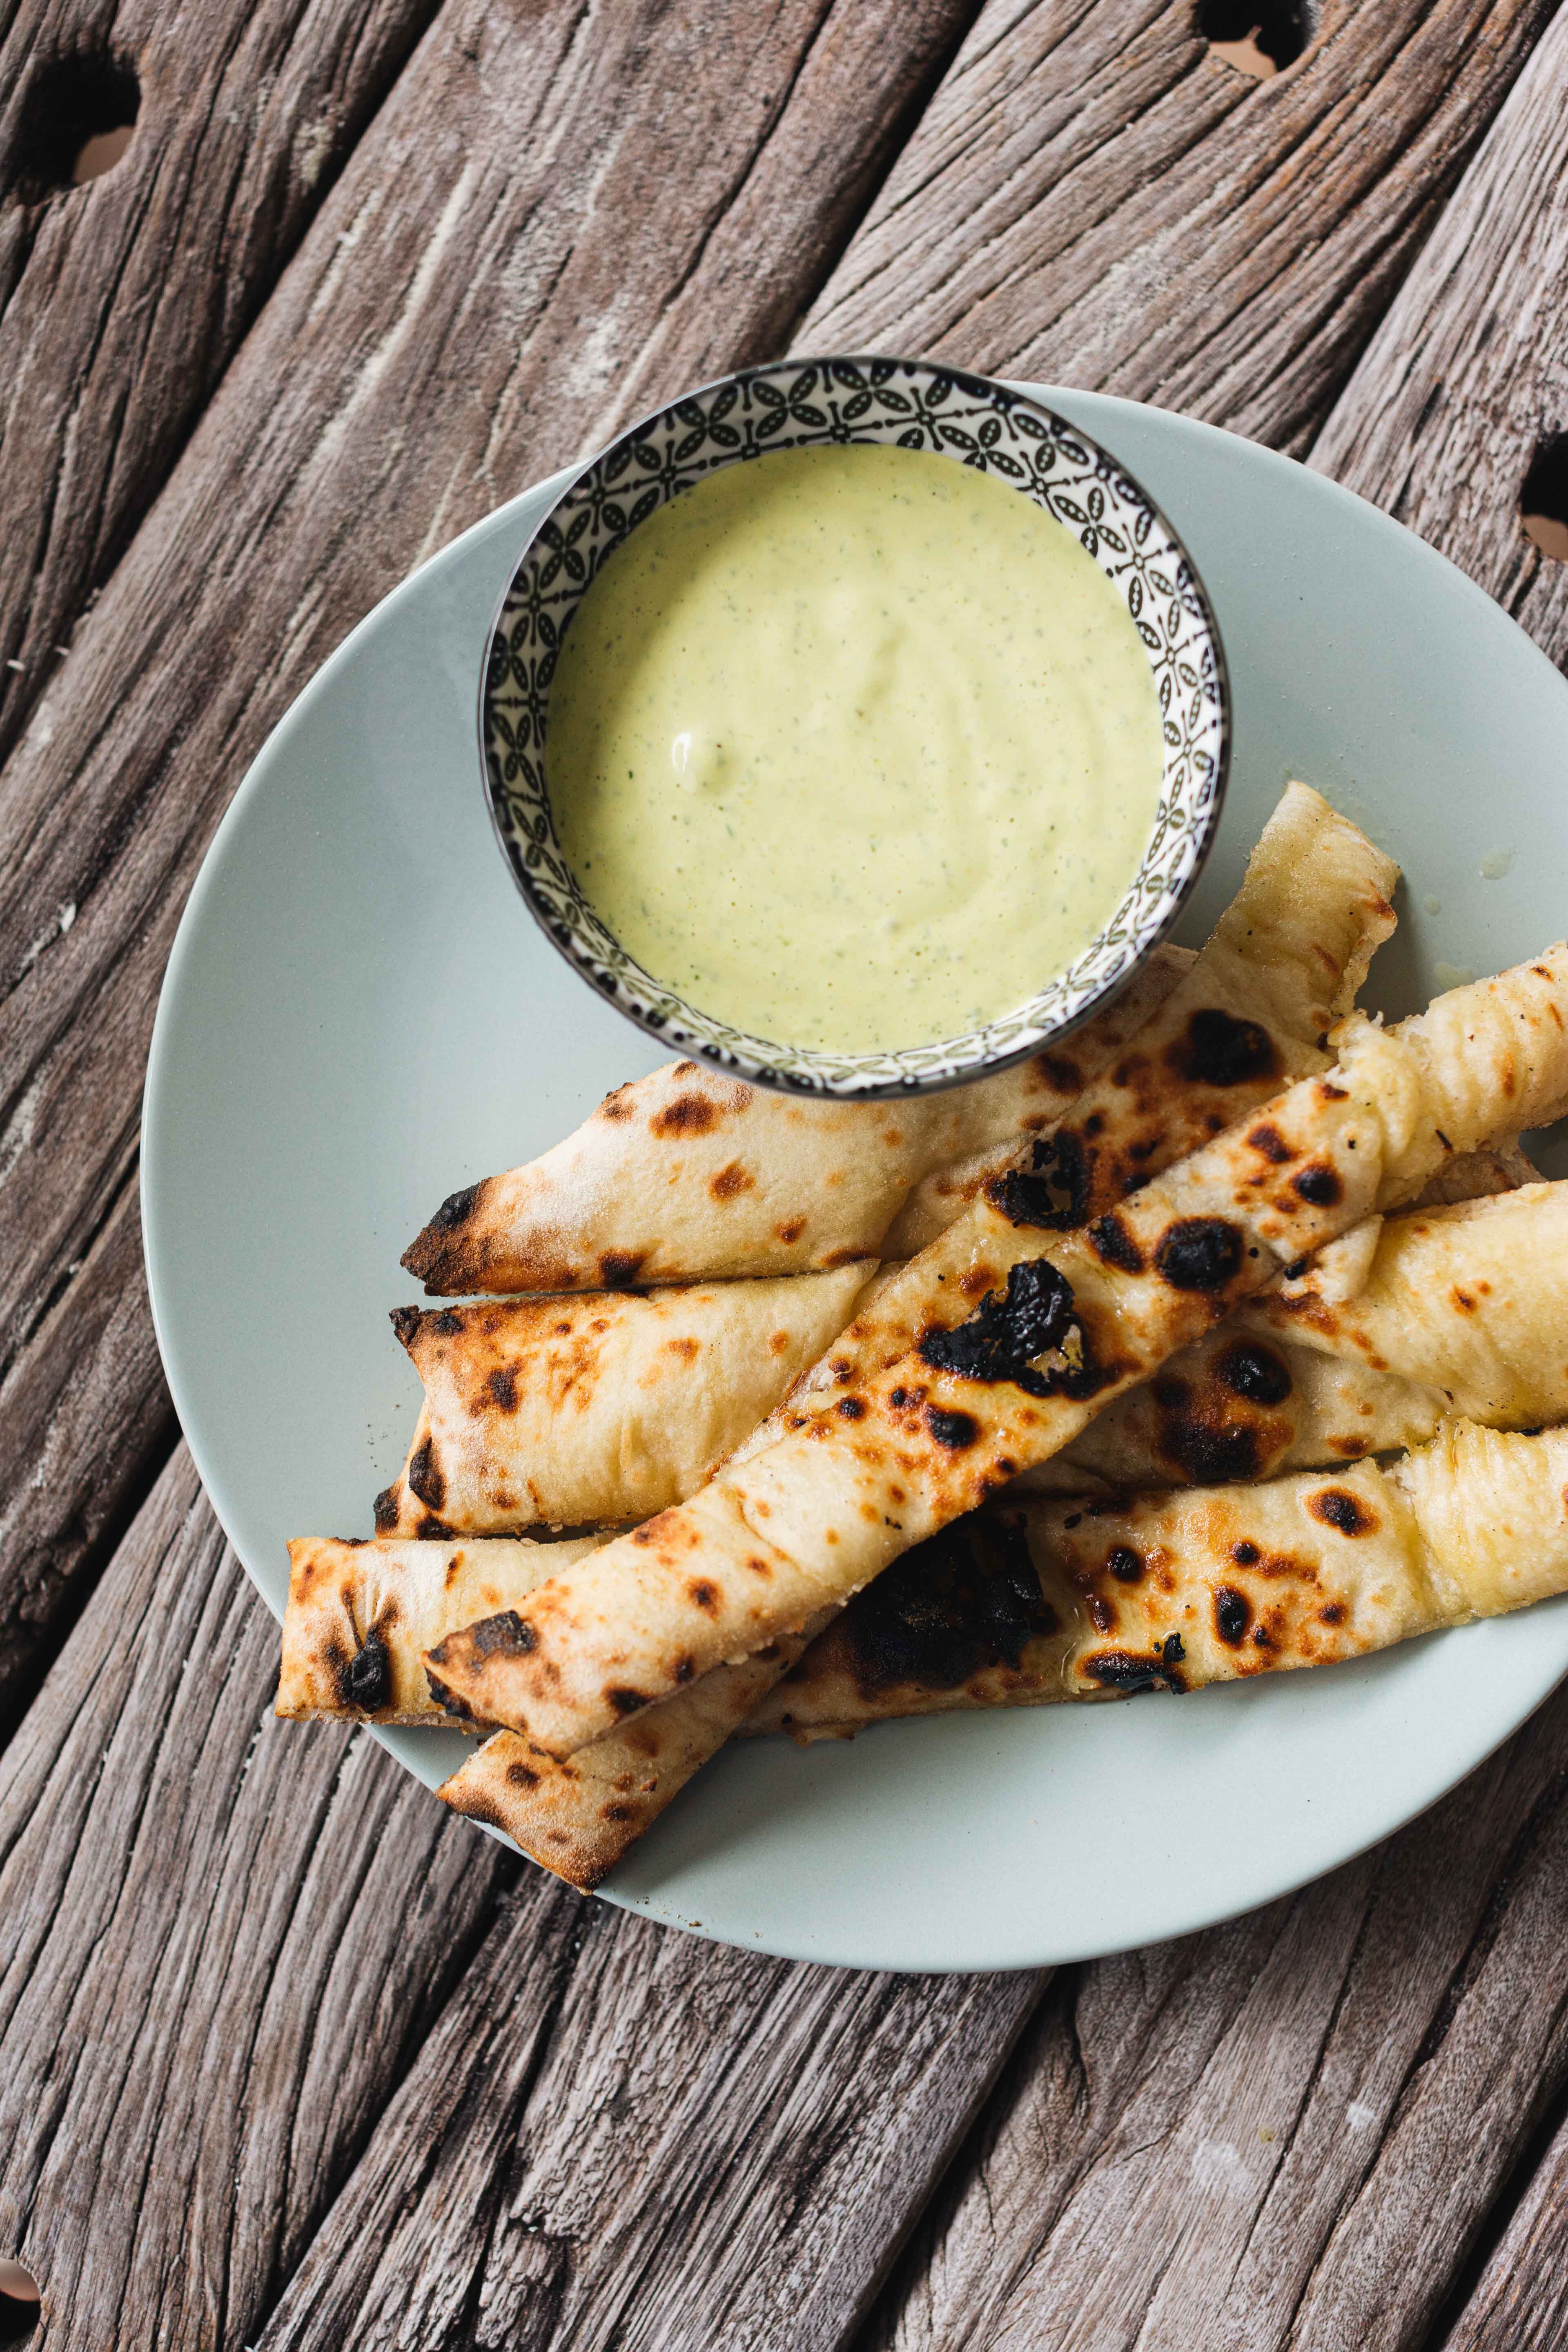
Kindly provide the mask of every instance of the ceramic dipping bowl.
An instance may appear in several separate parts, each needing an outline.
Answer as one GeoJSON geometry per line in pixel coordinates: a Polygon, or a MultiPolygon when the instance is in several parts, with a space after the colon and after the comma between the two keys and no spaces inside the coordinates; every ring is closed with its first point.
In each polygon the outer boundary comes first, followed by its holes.
{"type": "Polygon", "coordinates": [[[920,361],[850,356],[774,364],[733,374],[656,411],[582,467],[525,545],[490,632],[481,689],[479,731],[485,786],[497,834],[527,906],[554,944],[595,991],[667,1046],[768,1087],[831,1097],[891,1097],[969,1081],[1055,1044],[1111,998],[1174,922],[1198,877],[1218,823],[1229,764],[1230,700],[1219,628],[1192,560],[1159,507],[1116,457],[1061,416],[1005,385],[920,361]],[[1159,811],[1139,872],[1111,919],[1068,968],[1043,978],[1037,993],[981,1028],[900,1050],[828,1053],[749,1034],[686,1001],[634,961],[584,897],[556,840],[546,781],[550,685],[565,630],[599,567],[650,513],[713,471],[776,449],[866,441],[933,452],[994,475],[1070,530],[1121,595],[1145,648],[1158,694],[1165,745],[1159,811]]]}

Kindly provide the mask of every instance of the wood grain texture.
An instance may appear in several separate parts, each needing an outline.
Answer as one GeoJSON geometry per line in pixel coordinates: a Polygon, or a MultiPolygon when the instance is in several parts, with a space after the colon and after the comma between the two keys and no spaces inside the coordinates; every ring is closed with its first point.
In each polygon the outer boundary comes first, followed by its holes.
{"type": "Polygon", "coordinates": [[[1549,1922],[1568,1897],[1568,1702],[1558,1699],[1483,1772],[1399,1838],[1294,1898],[1196,1938],[1096,1964],[1058,1988],[994,2105],[973,2169],[921,2228],[869,2339],[875,2345],[1018,2352],[1169,2352],[1198,2343],[1208,2352],[1416,2346],[1532,2123],[1568,2072],[1563,1969],[1541,1965],[1549,1922]]]}
{"type": "Polygon", "coordinates": [[[1310,463],[1349,483],[1436,545],[1498,599],[1560,665],[1568,662],[1568,566],[1542,553],[1521,530],[1519,495],[1537,449],[1568,428],[1568,16],[1560,14],[1544,37],[1312,450],[1310,463]]]}
{"type": "Polygon", "coordinates": [[[300,237],[432,16],[438,0],[16,0],[0,38],[0,516],[7,558],[0,577],[0,662],[20,666],[0,670],[0,759],[59,667],[59,649],[126,545],[300,237]],[[16,193],[33,123],[50,110],[42,91],[58,62],[108,55],[132,68],[142,85],[135,134],[121,162],[103,178],[27,203],[16,193]]]}
{"type": "Polygon", "coordinates": [[[135,1171],[132,1166],[110,1198],[107,1215],[38,1318],[34,1344],[16,1354],[0,1385],[0,1424],[12,1462],[29,1465],[28,1475],[0,1491],[0,1559],[10,1563],[9,1614],[0,1621],[0,1748],[14,1731],[58,1639],[68,1629],[75,1578],[104,1557],[175,1438],[176,1427],[153,1333],[142,1257],[135,1171]]]}
{"type": "Polygon", "coordinates": [[[1560,2127],[1532,2174],[1453,2325],[1443,2336],[1441,2352],[1558,2352],[1568,2340],[1568,2128],[1560,2127]]]}
{"type": "MultiPolygon", "coordinates": [[[[455,1822],[363,1734],[278,1725],[266,1716],[275,1673],[276,1628],[223,1541],[182,1448],[153,1492],[0,1768],[0,2249],[26,2262],[45,2288],[39,2347],[239,2347],[293,2263],[517,1869],[500,1848],[455,1822]]],[[[575,1899],[528,1889],[513,1927],[554,1948],[575,1914],[575,1899]]]]}
{"type": "Polygon", "coordinates": [[[348,2342],[372,2352],[424,2352],[437,2345],[521,2352],[679,2352],[719,2345],[730,2352],[807,2352],[843,2345],[1038,1996],[1038,1977],[909,1979],[795,1966],[724,1949],[599,1908],[593,1913],[569,1989],[541,2047],[535,1972],[521,1932],[500,1926],[431,2034],[355,2173],[282,2297],[258,2352],[333,2352],[348,2342]]]}
{"type": "Polygon", "coordinates": [[[195,868],[250,756],[328,651],[412,565],[500,499],[602,434],[624,401],[623,372],[695,366],[694,333],[719,334],[708,363],[727,365],[769,348],[816,282],[909,110],[967,22],[972,0],[924,0],[900,10],[897,42],[875,11],[796,0],[713,27],[655,0],[591,11],[570,0],[505,9],[451,0],[320,216],[0,776],[0,1378],[26,1390],[29,1410],[0,1429],[0,1491],[21,1496],[0,1559],[0,1719],[74,1576],[97,1557],[81,1495],[110,1523],[165,1412],[141,1305],[76,1304],[73,1290],[104,1257],[134,1159],[142,1075],[163,966],[195,868]],[[766,226],[772,266],[747,273],[740,258],[766,226]],[[68,1477],[37,1476],[52,1450],[69,1453],[68,1477]],[[102,1405],[94,1426],[68,1402],[90,1391],[102,1405]]]}
{"type": "Polygon", "coordinates": [[[1321,34],[1300,62],[1273,80],[1257,83],[1207,54],[1190,0],[1062,0],[1051,6],[991,0],[842,261],[796,334],[798,350],[909,349],[984,369],[1151,399],[1298,452],[1315,432],[1549,13],[1549,0],[1323,0],[1321,34]]]}

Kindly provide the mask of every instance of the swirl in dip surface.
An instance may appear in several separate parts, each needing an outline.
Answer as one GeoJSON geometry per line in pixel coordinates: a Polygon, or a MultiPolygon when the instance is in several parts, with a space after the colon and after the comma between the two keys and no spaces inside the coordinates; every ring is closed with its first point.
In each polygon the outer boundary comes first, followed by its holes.
{"type": "Polygon", "coordinates": [[[557,836],[586,897],[644,970],[700,1008],[763,1039],[826,1051],[887,1050],[942,1040],[999,1017],[1061,971],[1093,940],[1132,882],[1155,823],[1163,766],[1160,710],[1146,653],[1120,594],[1071,533],[1013,488],[951,458],[894,447],[854,445],[783,451],[721,469],[658,509],[612,555],[576,608],[551,689],[545,764],[557,836]]]}

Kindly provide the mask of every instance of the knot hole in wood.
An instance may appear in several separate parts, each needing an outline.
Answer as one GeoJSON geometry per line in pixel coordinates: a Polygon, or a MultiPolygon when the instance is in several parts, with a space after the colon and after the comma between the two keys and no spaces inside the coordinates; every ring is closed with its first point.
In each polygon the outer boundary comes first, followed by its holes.
{"type": "Polygon", "coordinates": [[[1227,67],[1259,79],[1269,79],[1298,60],[1310,47],[1319,29],[1317,0],[1198,0],[1195,16],[1197,32],[1207,42],[1210,55],[1227,67]]]}
{"type": "Polygon", "coordinates": [[[1558,434],[1539,449],[1527,472],[1521,492],[1521,518],[1525,532],[1540,551],[1554,560],[1568,561],[1568,434],[1558,434]]]}
{"type": "Polygon", "coordinates": [[[23,2343],[36,2329],[40,2315],[40,2289],[37,2280],[19,2263],[7,2259],[0,2259],[0,2345],[9,2346],[23,2343]]]}
{"type": "Polygon", "coordinates": [[[60,191],[100,176],[121,160],[133,135],[140,108],[140,85],[132,66],[106,52],[80,51],[47,60],[37,73],[21,109],[16,143],[8,173],[22,202],[37,203],[60,191]]]}

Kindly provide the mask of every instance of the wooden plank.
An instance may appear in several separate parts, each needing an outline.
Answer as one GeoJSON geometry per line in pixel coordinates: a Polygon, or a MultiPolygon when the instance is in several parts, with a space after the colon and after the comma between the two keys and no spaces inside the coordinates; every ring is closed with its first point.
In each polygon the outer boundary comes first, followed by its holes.
{"type": "Polygon", "coordinates": [[[290,2268],[442,2000],[501,1905],[534,2000],[564,1977],[579,1902],[539,1877],[508,1896],[517,1864],[444,1811],[365,1737],[277,1724],[266,1714],[275,1674],[276,1628],[222,1540],[183,1448],[159,1483],[0,1768],[0,2252],[23,2259],[45,2288],[40,2346],[239,2346],[290,2268]]]}
{"type": "Polygon", "coordinates": [[[918,2233],[867,2345],[952,2351],[1050,2344],[1051,2352],[1173,2352],[1173,2347],[1380,2347],[1419,2344],[1482,2215],[1568,2062],[1562,1970],[1541,1963],[1568,1888],[1568,1704],[1559,1699],[1479,1776],[1398,1839],[1296,1897],[1199,1937],[1089,1967],[1052,2000],[995,2101],[977,2161],[918,2233]]]}
{"type": "Polygon", "coordinates": [[[0,1425],[11,1463],[28,1465],[26,1475],[0,1490],[0,1560],[6,1563],[8,1610],[0,1619],[0,1743],[20,1717],[69,1621],[73,1571],[105,1557],[174,1443],[176,1428],[153,1338],[143,1266],[134,1168],[125,1171],[106,1218],[35,1326],[33,1343],[16,1354],[0,1385],[0,1425]],[[118,1451],[106,1465],[106,1433],[118,1451]]]}
{"type": "MultiPolygon", "coordinates": [[[[1424,2341],[1484,2220],[1568,2075],[1568,1970],[1556,1925],[1568,1900],[1568,1697],[1560,1694],[1517,1739],[1430,1818],[1297,1900],[1179,1947],[1100,1965],[1058,1994],[998,2099],[976,2165],[954,2181],[889,2293],[868,2342],[896,2347],[1407,2347],[1424,2341]]],[[[1568,17],[1545,37],[1322,435],[1313,461],[1397,509],[1512,605],[1554,659],[1568,658],[1563,571],[1539,559],[1518,527],[1518,489],[1538,434],[1564,421],[1563,348],[1568,316],[1562,90],[1568,69],[1568,17]]],[[[1509,2269],[1510,2252],[1562,2245],[1552,2195],[1555,2149],[1456,2325],[1455,2342],[1556,2342],[1563,2263],[1509,2269]]]]}
{"type": "Polygon", "coordinates": [[[1559,2352],[1568,2338],[1568,2127],[1561,2127],[1527,2182],[1472,2291],[1442,2342],[1441,2352],[1559,2352]]]}
{"type": "Polygon", "coordinates": [[[261,2338],[258,2352],[446,2346],[676,2352],[720,2343],[730,2352],[806,2352],[843,2345],[1038,1995],[1037,1977],[901,1979],[770,1962],[598,1911],[537,2074],[515,2054],[526,2037],[515,2013],[530,2000],[528,1954],[510,1927],[499,1929],[443,2016],[261,2338]]]}
{"type": "MultiPolygon", "coordinates": [[[[800,13],[771,49],[750,26],[751,68],[724,58],[722,79],[697,109],[684,211],[669,201],[653,226],[643,176],[648,127],[693,92],[675,68],[691,62],[678,54],[662,83],[628,10],[595,49],[576,21],[542,23],[510,46],[469,14],[434,79],[418,80],[431,52],[415,65],[378,131],[374,173],[358,163],[268,315],[163,504],[108,591],[74,659],[82,677],[162,679],[155,692],[135,684],[110,733],[129,725],[117,749],[80,730],[57,773],[62,737],[47,703],[13,760],[9,780],[33,797],[12,835],[13,874],[45,908],[64,884],[49,860],[85,856],[94,884],[35,960],[19,999],[47,1063],[14,1065],[15,1097],[32,1122],[12,1175],[42,1204],[49,1170],[31,1155],[33,1135],[58,1179],[70,1157],[53,1158],[74,1125],[75,1148],[123,1181],[135,1108],[128,1079],[179,895],[242,753],[332,638],[390,575],[512,479],[568,452],[530,445],[529,404],[574,356],[574,320],[624,277],[646,305],[569,383],[557,415],[584,438],[622,335],[664,328],[666,238],[689,282],[716,249],[724,257],[710,213],[733,186],[754,202],[795,187],[793,156],[827,153],[820,107],[851,77],[853,101],[837,118],[876,152],[878,105],[891,122],[908,100],[910,61],[862,15],[857,37],[824,41],[800,13]],[[399,418],[450,394],[454,431],[400,476],[395,510],[374,545],[353,540],[335,518],[374,510],[369,472],[385,462],[399,418]],[[436,266],[468,226],[486,253],[522,257],[505,286],[480,273],[489,310],[458,328],[453,307],[476,300],[436,266]],[[554,126],[598,132],[591,190],[537,152],[554,126]],[[355,289],[366,306],[346,312],[332,343],[311,308],[342,296],[342,236],[358,237],[355,289]],[[284,425],[269,432],[280,382],[319,440],[298,484],[284,425]],[[559,278],[534,349],[517,365],[513,302],[559,278]],[[223,624],[203,633],[212,582],[244,579],[229,594],[223,624]],[[54,790],[74,793],[73,822],[82,828],[75,851],[48,804],[54,790]],[[398,186],[409,216],[382,225],[378,190],[398,186]],[[68,966],[87,926],[100,924],[100,947],[75,974],[68,966]],[[474,349],[495,354],[492,379],[469,394],[474,349]],[[127,841],[128,780],[134,773],[138,827],[127,841]],[[189,698],[181,720],[168,699],[178,673],[189,698]],[[364,362],[375,352],[388,383],[384,400],[364,362]]],[[[763,2283],[767,2231],[784,2233],[814,2294],[814,2327],[836,2330],[870,2293],[895,2240],[983,2095],[1036,1990],[1028,1979],[942,1988],[885,1984],[838,2010],[846,1980],[816,1971],[802,2003],[797,1970],[726,1954],[600,1916],[593,1939],[605,2000],[624,1979],[654,1988],[664,2006],[644,2010],[642,2034],[606,2057],[594,2076],[613,2119],[644,2071],[656,2074],[667,2168],[684,2158],[691,2242],[717,2204],[734,2223],[733,2292],[766,2305],[758,2327],[784,2325],[763,2283]],[[702,2096],[719,2103],[734,2009],[756,2018],[758,2078],[767,2094],[755,2133],[731,2143],[735,2179],[724,2202],[725,2147],[704,2136],[691,2056],[703,2032],[702,2096]],[[791,2040],[792,2069],[769,2057],[798,2007],[833,2062],[805,2074],[806,2038],[791,2040]],[[884,2083],[881,2100],[858,2131],[843,2116],[844,2088],[862,2070],[884,2083]],[[754,2193],[761,2176],[789,2185],[791,2213],[754,2193]]],[[[117,2094],[112,2069],[86,2116],[48,2110],[55,2140],[26,2137],[0,2220],[20,2228],[52,2297],[45,2328],[61,2340],[243,2341],[290,2259],[294,2237],[228,2189],[240,2145],[224,2121],[207,2121],[210,2053],[263,2048],[268,2003],[306,2035],[315,2000],[310,1969],[224,1965],[220,1923],[251,1874],[263,1919],[302,1912],[307,1856],[322,1832],[304,1790],[319,1785],[320,1760],[303,1748],[284,1769],[285,1786],[258,1779],[269,1728],[245,1771],[243,1743],[208,1765],[220,1820],[254,1786],[268,1819],[291,1809],[310,1831],[305,1852],[206,1840],[164,1908],[108,1946],[112,1971],[132,1979],[122,2009],[134,2082],[117,2094]],[[163,1947],[189,1964],[216,1956],[170,2010],[163,1947]],[[75,2286],[86,2240],[69,2216],[92,2203],[91,2276],[75,2286]]],[[[395,2227],[432,2114],[444,2117],[430,2191],[406,2224],[416,2242],[430,2229],[438,2192],[480,2153],[475,2119],[492,2116],[496,2170],[485,2191],[492,2204],[515,2157],[515,2126],[563,1967],[560,1906],[570,1899],[531,1880],[524,1924],[495,1943],[500,1983],[480,1970],[358,2184],[386,2191],[359,2231],[395,2227]],[[473,2021],[502,2019],[506,2029],[506,2096],[473,2021]]],[[[86,2078],[89,2046],[73,2030],[79,2014],[103,2033],[102,2000],[70,2002],[74,1962],[49,1941],[50,1874],[29,1857],[23,1962],[33,1984],[62,1989],[55,2007],[23,1996],[6,2053],[14,2114],[26,2116],[58,2077],[86,2078]]],[[[601,2161],[601,2198],[585,2211],[570,2142],[555,2137],[551,2099],[529,2108],[532,2178],[578,2196],[579,2274],[626,2300],[635,2284],[622,2261],[629,2209],[619,2203],[620,2174],[601,2161]]],[[[228,1690],[234,1600],[169,1647],[211,1720],[251,1727],[228,1690]]],[[[298,2056],[275,2052],[246,2122],[258,2149],[256,2180],[301,2130],[298,2056]]],[[[373,1986],[386,1966],[374,1921],[310,1921],[317,1967],[373,1986]]],[[[460,2251],[493,2293],[519,2295],[529,2258],[526,2232],[460,2251]]],[[[550,2082],[574,2082],[604,2037],[591,1990],[580,1997],[550,2082]]],[[[32,1262],[48,1281],[81,1222],[100,1215],[110,1181],[88,1185],[32,1262]]],[[[372,2046],[362,2058],[349,2122],[385,2097],[404,2046],[372,2046]]],[[[93,1600],[65,1664],[107,1641],[122,1605],[121,1568],[93,1600]]],[[[88,1883],[117,1925],[138,1909],[112,1857],[94,1845],[88,1883]]],[[[828,236],[843,184],[795,189],[828,236]]],[[[330,2187],[347,2131],[303,2172],[314,2190],[330,2187]]],[[[108,1476],[114,1461],[83,1429],[72,1462],[108,1476]]],[[[62,1912],[73,1943],[105,1939],[76,1910],[62,1912]]],[[[151,1738],[156,1687],[125,1757],[133,1782],[138,1739],[151,1738]]],[[[30,1717],[18,1756],[54,1702],[58,1675],[30,1717]]],[[[353,1873],[328,1840],[320,1868],[351,1882],[353,1873]]],[[[413,1873],[427,1868],[428,1831],[410,1837],[413,1873]]],[[[677,2264],[660,2274],[674,2301],[690,2293],[677,2264]]],[[[310,2044],[324,2066],[345,2027],[310,2044]]],[[[179,1844],[164,1813],[155,1814],[159,1845],[179,1844]]],[[[383,1847],[401,1821],[372,1822],[383,1847]]],[[[737,336],[748,330],[739,298],[730,305],[737,336]]],[[[437,1811],[407,1785],[401,1801],[437,1811]]],[[[164,1581],[189,1573],[182,1561],[162,1570],[164,1581]]]]}
{"type": "Polygon", "coordinates": [[[1521,529],[1519,503],[1536,451],[1568,429],[1568,129],[1563,102],[1568,81],[1568,16],[1558,15],[1315,445],[1310,462],[1373,499],[1440,549],[1497,598],[1560,665],[1568,660],[1568,566],[1539,551],[1521,529]]]}
{"type": "Polygon", "coordinates": [[[299,239],[431,17],[438,0],[16,0],[0,31],[0,147],[12,163],[64,110],[64,96],[49,103],[47,79],[65,61],[111,56],[132,68],[142,89],[134,138],[106,176],[0,207],[0,341],[9,356],[0,373],[0,527],[7,555],[0,586],[0,759],[59,667],[59,649],[122,551],[299,239]]]}
{"type": "Polygon", "coordinates": [[[1549,0],[1390,0],[1374,6],[1324,0],[1320,35],[1301,61],[1274,80],[1258,83],[1207,54],[1189,0],[1106,0],[1033,9],[991,0],[846,256],[797,332],[798,350],[907,349],[999,373],[1107,390],[1186,411],[1297,452],[1322,421],[1435,215],[1551,12],[1549,0]]]}
{"type": "Polygon", "coordinates": [[[973,0],[921,0],[887,17],[847,0],[783,0],[764,16],[709,26],[649,0],[590,16],[567,0],[512,18],[475,0],[453,0],[360,148],[5,767],[0,800],[0,938],[14,941],[0,1019],[0,1377],[26,1393],[27,1411],[0,1426],[0,1491],[25,1497],[0,1559],[0,1736],[54,1612],[146,1473],[144,1444],[165,1413],[140,1299],[110,1312],[72,1293],[110,1255],[132,1285],[125,1178],[133,1161],[142,1066],[163,966],[195,868],[247,759],[332,645],[412,564],[513,489],[605,432],[631,371],[695,366],[692,333],[720,320],[724,366],[773,345],[827,268],[901,125],[967,22],[973,0]],[[96,1423],[59,1419],[89,1388],[102,1405],[96,1423]],[[747,273],[740,258],[766,231],[773,266],[747,273]],[[32,1483],[61,1449],[71,1475],[32,1483]]]}

